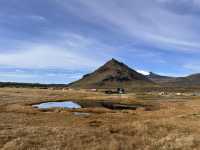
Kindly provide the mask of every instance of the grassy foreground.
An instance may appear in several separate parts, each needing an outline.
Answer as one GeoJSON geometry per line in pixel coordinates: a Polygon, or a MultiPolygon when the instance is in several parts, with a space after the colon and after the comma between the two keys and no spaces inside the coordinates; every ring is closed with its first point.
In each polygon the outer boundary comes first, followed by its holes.
{"type": "Polygon", "coordinates": [[[200,98],[196,96],[169,96],[169,97],[150,95],[144,95],[144,99],[141,94],[129,94],[121,96],[113,95],[105,95],[101,93],[82,91],[75,91],[71,90],[65,91],[59,90],[37,89],[7,88],[0,88],[0,149],[5,150],[90,150],[131,150],[135,149],[142,150],[177,150],[189,150],[200,149],[200,98]],[[89,116],[80,115],[78,116],[74,114],[74,110],[54,109],[41,111],[31,107],[32,104],[48,101],[55,101],[57,100],[70,100],[85,101],[108,100],[126,103],[142,103],[154,105],[156,109],[153,109],[148,111],[144,109],[132,110],[112,110],[104,108],[84,108],[76,111],[90,113],[89,116]]]}

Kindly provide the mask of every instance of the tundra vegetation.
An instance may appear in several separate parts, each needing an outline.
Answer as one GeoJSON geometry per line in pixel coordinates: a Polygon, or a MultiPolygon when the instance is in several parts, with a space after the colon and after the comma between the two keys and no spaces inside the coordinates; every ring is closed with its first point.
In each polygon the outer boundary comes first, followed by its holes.
{"type": "Polygon", "coordinates": [[[198,89],[191,90],[183,89],[176,89],[166,92],[162,92],[163,89],[150,91],[150,89],[142,89],[122,94],[106,94],[101,91],[79,90],[63,90],[31,88],[9,88],[0,88],[0,149],[5,150],[35,150],[39,149],[48,150],[53,150],[57,149],[62,150],[69,149],[76,150],[99,150],[104,149],[115,150],[119,149],[128,150],[136,149],[143,150],[145,149],[150,150],[160,149],[169,150],[175,149],[179,150],[200,149],[200,98],[198,94],[198,89]],[[66,101],[66,100],[79,102],[84,108],[70,110],[61,108],[45,109],[40,110],[32,107],[32,105],[48,101],[66,101]],[[136,109],[112,109],[100,106],[94,102],[108,101],[119,104],[142,105],[147,107],[140,107],[136,109]]]}

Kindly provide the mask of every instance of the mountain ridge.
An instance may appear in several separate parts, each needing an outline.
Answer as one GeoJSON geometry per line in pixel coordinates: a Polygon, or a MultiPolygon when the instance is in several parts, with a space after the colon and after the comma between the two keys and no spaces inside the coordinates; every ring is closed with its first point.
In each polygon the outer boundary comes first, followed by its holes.
{"type": "Polygon", "coordinates": [[[93,72],[85,75],[79,80],[68,84],[68,87],[77,88],[83,88],[90,89],[92,88],[97,89],[102,88],[106,89],[113,88],[119,88],[132,89],[136,87],[140,87],[159,86],[164,87],[162,86],[169,87],[187,87],[200,86],[200,73],[192,74],[185,77],[174,77],[161,75],[151,72],[150,71],[149,75],[144,75],[131,68],[127,65],[113,58],[110,60],[93,72]]]}
{"type": "Polygon", "coordinates": [[[200,73],[193,74],[183,77],[176,77],[164,76],[156,74],[151,72],[150,75],[147,76],[149,79],[158,84],[164,86],[173,86],[184,87],[188,86],[189,87],[196,86],[200,86],[200,73]]]}

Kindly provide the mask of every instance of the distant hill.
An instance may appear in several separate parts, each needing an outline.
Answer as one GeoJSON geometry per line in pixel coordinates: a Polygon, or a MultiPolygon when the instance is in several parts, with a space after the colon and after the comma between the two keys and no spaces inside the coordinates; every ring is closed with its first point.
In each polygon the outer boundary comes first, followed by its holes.
{"type": "Polygon", "coordinates": [[[25,83],[9,82],[0,82],[0,88],[4,87],[8,87],[21,88],[39,88],[43,89],[52,88],[62,88],[66,87],[66,84],[48,84],[32,83],[25,83]]]}
{"type": "Polygon", "coordinates": [[[195,74],[188,76],[187,75],[187,79],[191,82],[193,82],[193,84],[197,84],[200,85],[200,73],[196,74],[195,74]]]}
{"type": "Polygon", "coordinates": [[[163,76],[153,73],[149,73],[151,74],[147,76],[150,80],[160,85],[164,86],[168,86],[185,87],[191,87],[200,86],[200,74],[195,74],[184,77],[175,77],[163,76]]]}
{"type": "Polygon", "coordinates": [[[156,74],[157,73],[150,72],[150,74],[146,76],[148,78],[154,82],[157,83],[162,84],[160,83],[165,83],[173,81],[177,78],[174,77],[164,76],[156,74]]]}
{"type": "Polygon", "coordinates": [[[68,85],[69,87],[78,88],[107,88],[105,89],[114,88],[119,88],[117,87],[130,89],[132,88],[137,87],[151,86],[155,85],[154,82],[149,79],[145,76],[128,67],[128,66],[114,59],[113,59],[109,61],[101,67],[92,73],[86,75],[81,79],[68,85]]]}

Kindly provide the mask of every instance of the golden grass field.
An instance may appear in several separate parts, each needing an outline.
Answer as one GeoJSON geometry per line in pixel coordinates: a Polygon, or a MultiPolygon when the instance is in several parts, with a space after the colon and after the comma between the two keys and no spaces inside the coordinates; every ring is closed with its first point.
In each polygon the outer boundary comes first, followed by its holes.
{"type": "Polygon", "coordinates": [[[182,97],[184,96],[174,97],[151,96],[145,95],[143,100],[141,92],[139,95],[132,93],[121,96],[113,95],[106,95],[102,93],[89,92],[81,90],[80,91],[66,90],[33,89],[13,88],[0,88],[0,149],[5,150],[136,150],[200,150],[200,97],[194,96],[182,97]],[[142,103],[154,105],[153,109],[148,111],[144,109],[130,110],[112,110],[104,108],[84,108],[75,111],[91,113],[89,116],[81,116],[74,115],[74,110],[55,109],[47,110],[39,110],[34,108],[30,105],[46,101],[56,101],[58,100],[77,100],[82,101],[93,100],[109,100],[127,103],[142,103]]]}

